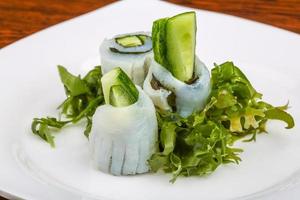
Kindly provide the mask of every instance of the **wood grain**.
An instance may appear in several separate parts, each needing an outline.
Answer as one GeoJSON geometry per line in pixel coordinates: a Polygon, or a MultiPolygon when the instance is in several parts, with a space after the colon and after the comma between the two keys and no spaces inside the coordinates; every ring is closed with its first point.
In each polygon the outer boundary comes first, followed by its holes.
{"type": "MultiPolygon", "coordinates": [[[[73,1],[62,0],[0,0],[0,48],[5,46],[17,40],[47,27],[103,6],[113,2],[116,0],[71,0],[73,1]]],[[[300,0],[216,0],[167,0],[170,2],[187,6],[215,11],[238,16],[250,19],[269,24],[299,33],[300,33],[300,0]]]]}
{"type": "Polygon", "coordinates": [[[191,7],[204,9],[212,11],[220,12],[245,18],[261,22],[272,25],[295,32],[300,34],[300,0],[224,0],[167,0],[173,3],[180,4],[191,7]]]}
{"type": "MultiPolygon", "coordinates": [[[[115,2],[115,0],[74,0],[70,1],[66,0],[0,0],[0,48],[5,46],[17,40],[47,27],[101,7],[110,3],[115,2]]],[[[206,9],[242,17],[273,25],[279,27],[295,32],[300,33],[300,0],[216,0],[168,0],[169,2],[196,8],[206,9]]],[[[5,200],[5,199],[0,197],[0,200],[5,200]]]]}
{"type": "Polygon", "coordinates": [[[19,39],[45,28],[50,26],[96,9],[116,1],[117,0],[0,0],[0,48],[9,44],[19,39]]]}

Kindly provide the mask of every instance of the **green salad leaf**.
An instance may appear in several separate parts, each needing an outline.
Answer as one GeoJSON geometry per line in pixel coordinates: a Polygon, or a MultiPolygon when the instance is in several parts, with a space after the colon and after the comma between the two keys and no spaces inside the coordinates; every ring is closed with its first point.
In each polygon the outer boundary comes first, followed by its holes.
{"type": "Polygon", "coordinates": [[[256,91],[242,71],[231,62],[226,62],[220,65],[215,65],[215,67],[212,71],[212,96],[217,99],[216,106],[212,107],[207,114],[207,117],[216,122],[220,123],[234,135],[239,137],[251,134],[254,136],[251,138],[255,140],[255,135],[261,132],[265,132],[265,126],[268,119],[276,119],[284,121],[288,124],[288,128],[292,128],[294,125],[294,121],[291,115],[284,111],[288,106],[279,107],[277,108],[261,100],[263,95],[256,91]]]}
{"type": "Polygon", "coordinates": [[[68,121],[60,121],[55,118],[49,117],[45,118],[34,118],[31,126],[32,132],[36,135],[37,135],[47,142],[53,147],[55,146],[54,139],[49,129],[50,127],[58,129],[60,129],[68,123],[70,122],[68,121]]]}
{"type": "Polygon", "coordinates": [[[53,117],[39,118],[34,118],[32,124],[31,128],[33,133],[41,138],[47,142],[53,147],[55,146],[53,132],[59,130],[68,124],[72,123],[76,123],[82,119],[86,119],[87,124],[83,135],[88,136],[91,130],[92,124],[92,117],[97,107],[104,104],[104,99],[102,90],[101,79],[102,75],[101,66],[96,66],[93,70],[89,71],[82,79],[80,76],[75,76],[68,72],[67,69],[62,66],[58,66],[58,70],[60,77],[65,89],[66,98],[63,102],[58,108],[60,112],[61,117],[65,118],[65,120],[58,119],[53,117]]]}
{"type": "Polygon", "coordinates": [[[67,69],[62,66],[59,65],[58,68],[60,78],[65,87],[67,95],[76,96],[81,95],[79,94],[84,94],[89,92],[89,89],[86,84],[81,78],[80,76],[75,76],[68,72],[67,69]]]}
{"type": "Polygon", "coordinates": [[[289,129],[294,127],[294,121],[290,114],[289,114],[283,110],[279,108],[274,108],[267,110],[265,113],[266,117],[269,119],[273,119],[280,120],[286,122],[287,126],[286,128],[289,129]]]}
{"type": "Polygon", "coordinates": [[[170,182],[174,182],[178,176],[190,176],[195,175],[200,176],[212,173],[215,170],[222,164],[230,163],[234,163],[238,164],[241,160],[239,156],[243,149],[233,148],[234,142],[239,139],[246,138],[244,141],[251,141],[256,139],[256,134],[266,132],[266,124],[268,120],[274,119],[283,121],[287,123],[287,128],[294,128],[294,121],[291,115],[285,111],[288,106],[275,107],[261,100],[262,95],[256,91],[242,71],[231,62],[226,62],[220,65],[215,65],[211,72],[212,88],[210,100],[202,111],[194,113],[187,118],[182,118],[175,113],[161,111],[157,109],[157,113],[159,128],[159,139],[160,151],[152,155],[149,162],[152,171],[156,172],[161,169],[165,171],[173,174],[173,178],[170,182]]]}
{"type": "MultiPolygon", "coordinates": [[[[178,114],[157,109],[157,116],[159,132],[159,151],[153,154],[149,160],[149,164],[151,171],[155,172],[162,170],[168,173],[172,173],[173,177],[170,181],[174,182],[178,176],[203,176],[211,173],[217,169],[221,164],[234,163],[238,164],[241,160],[239,155],[243,150],[233,146],[235,141],[242,139],[247,142],[256,140],[256,135],[260,133],[266,132],[266,123],[270,120],[279,120],[287,124],[286,129],[293,128],[295,124],[292,116],[286,112],[288,104],[276,107],[262,100],[262,95],[254,89],[250,82],[242,71],[231,62],[226,62],[220,65],[215,65],[211,72],[211,78],[212,86],[210,98],[205,107],[202,111],[196,112],[186,118],[182,118],[178,114]]],[[[104,99],[101,81],[102,74],[100,67],[96,67],[83,77],[75,76],[70,73],[63,67],[59,66],[58,68],[61,79],[65,89],[66,99],[58,108],[64,120],[51,117],[41,118],[34,118],[31,126],[33,134],[38,136],[54,147],[54,132],[58,131],[68,124],[77,122],[83,119],[87,119],[84,134],[87,138],[92,127],[92,118],[97,107],[104,104],[104,99]]]]}

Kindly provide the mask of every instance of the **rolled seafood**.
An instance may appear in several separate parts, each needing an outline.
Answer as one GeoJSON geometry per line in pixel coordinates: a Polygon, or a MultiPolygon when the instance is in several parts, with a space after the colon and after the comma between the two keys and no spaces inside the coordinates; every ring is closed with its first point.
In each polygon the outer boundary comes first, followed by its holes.
{"type": "Polygon", "coordinates": [[[186,117],[196,111],[203,109],[206,104],[207,99],[210,93],[210,77],[209,72],[206,66],[196,56],[195,61],[195,66],[194,73],[197,78],[194,82],[189,84],[181,81],[174,77],[167,69],[163,67],[159,64],[153,59],[150,66],[149,71],[144,83],[144,90],[149,96],[153,101],[154,104],[161,109],[171,111],[173,111],[172,105],[170,105],[170,98],[172,94],[175,99],[175,104],[176,110],[182,117],[186,117]],[[159,84],[159,86],[155,86],[155,84],[159,84]]]}
{"type": "Polygon", "coordinates": [[[152,40],[150,34],[146,32],[135,32],[126,34],[118,35],[110,39],[105,39],[102,43],[100,47],[101,66],[104,74],[117,67],[121,67],[124,72],[132,79],[134,83],[141,86],[145,78],[149,63],[147,62],[148,58],[153,56],[152,49],[152,40]]]}
{"type": "MultiPolygon", "coordinates": [[[[129,175],[149,172],[148,160],[157,149],[156,143],[157,139],[157,122],[155,108],[151,100],[143,91],[139,86],[134,86],[129,79],[124,72],[119,78],[123,85],[119,85],[115,82],[107,84],[108,80],[104,80],[106,75],[101,79],[103,83],[105,101],[107,104],[99,107],[96,111],[93,118],[93,124],[95,124],[92,129],[89,141],[89,143],[94,165],[101,171],[115,175],[129,175]],[[133,91],[133,93],[137,92],[138,95],[135,103],[134,97],[134,94],[128,98],[126,97],[129,90],[133,91]],[[115,90],[112,88],[120,88],[118,86],[125,88],[123,92],[119,92],[122,90],[115,90]],[[134,102],[133,104],[127,106],[126,102],[134,102]],[[117,98],[120,103],[115,103],[117,98]],[[105,90],[108,85],[109,90],[105,90]],[[111,91],[108,96],[107,91],[111,91]],[[136,88],[131,88],[133,86],[136,88]]],[[[110,76],[110,71],[107,75],[110,76]]]]}
{"type": "Polygon", "coordinates": [[[187,117],[193,113],[204,108],[205,104],[210,92],[210,77],[209,72],[205,65],[199,60],[195,53],[197,24],[195,12],[188,12],[176,15],[170,18],[162,18],[154,21],[152,28],[152,33],[154,57],[151,61],[149,72],[143,85],[144,90],[151,98],[156,106],[163,110],[166,110],[176,112],[183,117],[187,117]]]}

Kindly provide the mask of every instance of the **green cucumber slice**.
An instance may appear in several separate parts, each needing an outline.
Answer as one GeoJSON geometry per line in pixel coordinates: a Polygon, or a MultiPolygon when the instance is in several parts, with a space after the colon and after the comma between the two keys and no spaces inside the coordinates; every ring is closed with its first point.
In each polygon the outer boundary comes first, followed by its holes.
{"type": "Polygon", "coordinates": [[[105,74],[101,79],[104,97],[106,104],[110,104],[114,106],[126,106],[130,105],[134,103],[138,100],[139,94],[139,93],[136,87],[127,75],[122,69],[118,67],[105,74]],[[119,86],[117,87],[114,86],[119,86]]]}
{"type": "Polygon", "coordinates": [[[169,70],[170,70],[175,77],[182,81],[186,82],[192,79],[194,70],[195,49],[196,41],[196,17],[195,12],[186,12],[188,13],[183,13],[175,16],[169,19],[166,24],[166,42],[167,54],[166,56],[170,66],[169,70]]]}
{"type": "Polygon", "coordinates": [[[151,36],[145,34],[133,33],[129,33],[129,34],[118,36],[112,39],[114,40],[114,41],[111,47],[109,47],[110,51],[114,53],[123,54],[143,54],[152,51],[152,40],[151,36]]]}
{"type": "Polygon", "coordinates": [[[187,82],[193,78],[194,68],[195,51],[196,41],[196,16],[195,12],[186,12],[169,18],[165,18],[157,20],[153,23],[152,32],[153,47],[154,55],[154,59],[160,64],[171,72],[173,76],[182,81],[187,82]]]}
{"type": "Polygon", "coordinates": [[[130,35],[126,36],[115,38],[116,43],[117,43],[122,46],[126,48],[129,47],[134,47],[143,45],[143,43],[144,43],[142,39],[136,35],[130,35]]]}
{"type": "Polygon", "coordinates": [[[114,85],[110,88],[109,101],[111,105],[117,107],[121,107],[128,106],[135,102],[137,100],[135,96],[130,93],[128,93],[126,89],[121,85],[114,85]]]}
{"type": "Polygon", "coordinates": [[[143,44],[146,42],[147,38],[148,37],[150,36],[144,35],[137,35],[137,37],[141,40],[143,44]]]}

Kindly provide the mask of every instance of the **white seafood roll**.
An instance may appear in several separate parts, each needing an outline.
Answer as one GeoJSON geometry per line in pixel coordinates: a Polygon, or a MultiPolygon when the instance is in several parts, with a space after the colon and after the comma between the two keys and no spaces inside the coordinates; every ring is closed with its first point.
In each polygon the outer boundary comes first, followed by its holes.
{"type": "Polygon", "coordinates": [[[182,117],[186,117],[196,111],[203,109],[209,96],[211,84],[210,83],[210,75],[208,70],[204,63],[202,62],[196,56],[195,60],[195,64],[194,73],[197,78],[192,84],[188,84],[177,79],[166,69],[159,64],[153,59],[151,59],[151,63],[148,74],[145,80],[143,87],[144,91],[149,95],[155,105],[161,109],[166,110],[173,111],[168,101],[168,97],[174,92],[176,105],[176,110],[182,117]],[[153,88],[152,79],[155,78],[160,84],[159,88],[153,88]]]}
{"type": "Polygon", "coordinates": [[[149,66],[149,63],[146,58],[153,57],[152,48],[152,40],[150,34],[146,32],[135,32],[126,34],[118,35],[110,39],[105,39],[102,43],[100,47],[101,66],[102,66],[103,73],[106,73],[113,69],[117,67],[121,67],[132,80],[136,84],[142,86],[144,80],[149,66]]]}
{"type": "Polygon", "coordinates": [[[156,140],[157,142],[157,122],[154,105],[151,100],[138,85],[139,97],[137,102],[131,105],[124,107],[115,107],[109,104],[99,107],[93,117],[93,123],[94,125],[91,132],[89,143],[94,165],[101,171],[115,175],[128,175],[149,172],[148,160],[150,157],[157,149],[156,140]]]}

